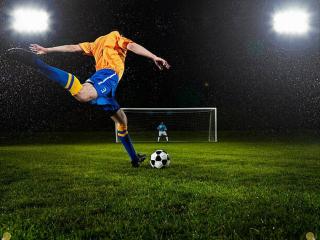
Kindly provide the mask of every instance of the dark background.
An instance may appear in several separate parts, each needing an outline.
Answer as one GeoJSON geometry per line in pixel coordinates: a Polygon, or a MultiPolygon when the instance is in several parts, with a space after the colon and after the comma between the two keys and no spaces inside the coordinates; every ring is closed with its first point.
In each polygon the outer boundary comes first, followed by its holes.
{"type": "MultiPolygon", "coordinates": [[[[8,1],[0,0],[0,41],[1,45],[0,64],[0,128],[2,132],[80,130],[114,127],[104,112],[99,112],[89,106],[78,103],[58,85],[40,76],[31,69],[9,62],[3,53],[9,47],[27,47],[31,42],[47,46],[76,43],[90,41],[115,29],[164,58],[172,65],[172,70],[165,72],[159,72],[150,60],[129,53],[126,62],[126,70],[117,92],[117,98],[122,107],[218,107],[219,129],[242,130],[262,130],[285,131],[293,129],[319,129],[320,84],[319,77],[320,62],[319,19],[320,5],[318,1],[228,0],[221,1],[205,0],[190,1],[164,0],[110,0],[8,1]],[[279,36],[272,31],[271,21],[274,11],[292,6],[302,6],[311,12],[312,31],[306,36],[300,37],[279,36]],[[26,35],[14,33],[10,28],[10,12],[17,6],[23,5],[40,7],[49,11],[51,15],[51,30],[43,35],[26,35]]],[[[78,54],[54,54],[43,57],[48,63],[75,74],[84,82],[94,71],[94,63],[92,59],[78,54]]]]}

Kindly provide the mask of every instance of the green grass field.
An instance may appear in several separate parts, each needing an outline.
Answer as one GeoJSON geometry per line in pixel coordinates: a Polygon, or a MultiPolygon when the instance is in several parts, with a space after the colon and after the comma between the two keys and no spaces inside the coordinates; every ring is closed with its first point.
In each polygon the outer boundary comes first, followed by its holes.
{"type": "Polygon", "coordinates": [[[108,143],[88,134],[80,141],[33,141],[33,145],[28,141],[0,145],[0,238],[5,231],[11,233],[13,239],[196,239],[305,239],[306,232],[320,233],[320,139],[307,137],[291,138],[232,138],[226,135],[219,143],[140,143],[135,145],[139,152],[151,153],[158,148],[167,150],[172,158],[171,168],[158,170],[150,168],[147,161],[140,169],[132,169],[121,144],[108,143]]]}

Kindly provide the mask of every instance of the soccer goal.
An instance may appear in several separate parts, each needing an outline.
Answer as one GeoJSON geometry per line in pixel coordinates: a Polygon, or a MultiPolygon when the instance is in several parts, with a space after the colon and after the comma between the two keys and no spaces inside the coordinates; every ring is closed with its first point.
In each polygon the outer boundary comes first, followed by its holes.
{"type": "MultiPolygon", "coordinates": [[[[154,142],[158,141],[159,133],[159,126],[162,122],[165,126],[169,142],[217,142],[217,108],[211,108],[122,108],[128,117],[129,133],[134,142],[154,142]]],[[[161,142],[167,140],[164,136],[160,138],[161,142]]],[[[119,142],[115,129],[116,142],[119,142]]]]}

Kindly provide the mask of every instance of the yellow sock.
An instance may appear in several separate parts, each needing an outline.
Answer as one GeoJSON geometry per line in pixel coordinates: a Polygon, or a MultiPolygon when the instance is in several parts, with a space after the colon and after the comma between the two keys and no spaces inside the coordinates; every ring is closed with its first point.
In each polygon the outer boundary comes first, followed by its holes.
{"type": "Polygon", "coordinates": [[[119,133],[117,133],[119,137],[123,137],[127,135],[128,134],[127,127],[127,126],[122,124],[118,124],[117,127],[117,132],[119,133]]]}
{"type": "Polygon", "coordinates": [[[82,88],[83,87],[79,80],[73,75],[69,73],[68,80],[68,81],[65,87],[71,94],[73,96],[77,94],[82,88]]]}

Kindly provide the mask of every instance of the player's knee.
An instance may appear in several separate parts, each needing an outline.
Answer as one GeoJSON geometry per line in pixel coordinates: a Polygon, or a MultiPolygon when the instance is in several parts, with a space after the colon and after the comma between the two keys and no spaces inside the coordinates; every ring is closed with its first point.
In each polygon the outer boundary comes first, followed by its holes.
{"type": "Polygon", "coordinates": [[[82,103],[88,102],[94,99],[93,98],[93,97],[86,93],[87,92],[80,91],[78,94],[74,95],[74,98],[80,102],[84,102],[82,103]]]}

